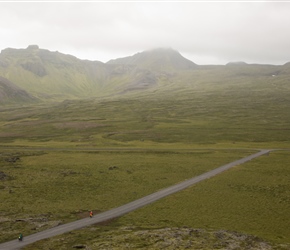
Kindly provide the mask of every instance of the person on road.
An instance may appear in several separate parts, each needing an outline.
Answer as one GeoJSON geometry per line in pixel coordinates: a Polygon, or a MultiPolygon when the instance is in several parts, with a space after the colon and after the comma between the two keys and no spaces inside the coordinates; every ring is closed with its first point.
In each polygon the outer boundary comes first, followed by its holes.
{"type": "Polygon", "coordinates": [[[21,240],[22,242],[23,237],[22,233],[21,232],[18,238],[20,242],[21,240]]]}
{"type": "Polygon", "coordinates": [[[90,211],[90,218],[94,217],[93,216],[93,211],[90,211]]]}

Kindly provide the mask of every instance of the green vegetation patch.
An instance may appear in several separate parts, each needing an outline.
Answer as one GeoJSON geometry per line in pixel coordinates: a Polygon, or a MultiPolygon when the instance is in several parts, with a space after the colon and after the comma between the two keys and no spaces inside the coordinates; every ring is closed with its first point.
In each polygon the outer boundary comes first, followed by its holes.
{"type": "Polygon", "coordinates": [[[198,150],[194,151],[184,150],[157,150],[105,151],[34,151],[21,151],[17,153],[7,149],[0,156],[1,172],[11,178],[1,180],[0,196],[1,204],[0,218],[4,221],[0,224],[1,230],[6,233],[1,234],[1,241],[15,238],[16,231],[23,231],[26,235],[62,223],[78,219],[91,210],[95,210],[95,214],[124,204],[210,170],[250,154],[247,150],[234,152],[230,150],[198,150]]]}
{"type": "Polygon", "coordinates": [[[194,228],[184,227],[180,228],[176,227],[169,227],[161,228],[151,227],[144,228],[129,226],[119,227],[104,227],[99,225],[85,229],[76,231],[32,244],[24,249],[34,250],[41,249],[45,250],[54,249],[75,249],[79,248],[95,250],[106,249],[112,249],[116,250],[123,249],[148,249],[152,250],[159,249],[203,249],[207,250],[218,249],[236,249],[269,250],[276,249],[285,250],[289,249],[287,245],[269,243],[257,237],[236,232],[232,232],[225,230],[207,230],[199,228],[194,228]]]}
{"type": "Polygon", "coordinates": [[[165,198],[153,204],[124,216],[118,220],[118,225],[155,225],[161,227],[174,226],[181,227],[185,226],[197,228],[203,228],[220,230],[224,229],[258,236],[273,242],[284,243],[289,243],[290,227],[289,229],[290,193],[290,184],[289,180],[290,172],[288,165],[290,159],[290,155],[288,151],[271,152],[269,156],[263,156],[242,165],[233,168],[222,174],[193,186],[185,190],[165,198]]]}
{"type": "Polygon", "coordinates": [[[85,145],[93,147],[98,146],[117,145],[138,141],[160,143],[208,144],[229,143],[235,144],[244,143],[282,144],[287,143],[290,135],[289,124],[290,120],[289,113],[290,98],[287,78],[274,78],[270,75],[256,78],[247,77],[231,68],[232,72],[230,71],[225,75],[219,72],[204,71],[204,78],[195,78],[194,72],[188,77],[177,75],[171,83],[165,82],[163,87],[158,88],[151,92],[147,91],[136,94],[95,99],[66,100],[58,103],[50,103],[20,107],[20,106],[1,108],[0,125],[0,138],[2,144],[9,144],[19,140],[25,140],[32,143],[43,141],[65,142],[71,146],[85,145]]]}

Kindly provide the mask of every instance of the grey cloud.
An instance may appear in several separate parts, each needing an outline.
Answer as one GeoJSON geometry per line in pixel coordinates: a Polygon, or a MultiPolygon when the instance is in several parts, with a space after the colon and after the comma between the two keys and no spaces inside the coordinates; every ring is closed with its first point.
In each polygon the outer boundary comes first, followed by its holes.
{"type": "Polygon", "coordinates": [[[290,21],[290,3],[273,3],[211,2],[118,2],[69,2],[55,3],[51,2],[25,3],[18,2],[10,3],[0,3],[0,50],[9,47],[24,48],[31,44],[37,44],[42,48],[59,51],[84,59],[107,61],[113,58],[130,55],[145,50],[157,47],[170,47],[175,49],[192,61],[199,64],[223,64],[234,60],[238,61],[242,60],[251,63],[259,63],[282,64],[290,61],[290,53],[288,49],[290,42],[290,33],[288,29],[290,21]]]}

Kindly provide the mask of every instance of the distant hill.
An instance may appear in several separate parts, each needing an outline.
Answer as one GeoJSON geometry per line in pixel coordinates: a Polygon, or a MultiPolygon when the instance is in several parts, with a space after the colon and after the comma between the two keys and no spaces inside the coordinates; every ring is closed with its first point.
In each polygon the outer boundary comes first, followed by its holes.
{"type": "Polygon", "coordinates": [[[136,65],[139,67],[145,68],[153,70],[187,70],[196,68],[197,65],[191,61],[185,58],[177,51],[170,49],[158,48],[160,49],[155,49],[138,53],[134,55],[109,61],[108,64],[136,65]]]}
{"type": "Polygon", "coordinates": [[[230,62],[225,65],[247,65],[247,63],[242,61],[237,61],[239,62],[230,62]]]}

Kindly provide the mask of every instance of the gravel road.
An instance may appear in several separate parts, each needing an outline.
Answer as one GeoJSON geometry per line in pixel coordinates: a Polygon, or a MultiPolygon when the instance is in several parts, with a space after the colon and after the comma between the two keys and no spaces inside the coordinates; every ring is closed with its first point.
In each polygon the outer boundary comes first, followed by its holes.
{"type": "Polygon", "coordinates": [[[121,216],[132,211],[154,202],[162,198],[182,190],[188,187],[201,181],[212,177],[237,165],[239,165],[251,160],[262,155],[268,154],[272,150],[262,150],[257,153],[251,155],[230,163],[222,166],[210,171],[200,175],[177,184],[164,189],[119,207],[110,210],[96,215],[92,218],[86,218],[69,223],[61,225],[27,236],[24,235],[24,238],[22,242],[20,242],[16,239],[5,243],[0,244],[0,250],[9,250],[20,249],[25,246],[40,240],[48,238],[68,232],[74,230],[82,228],[87,226],[121,216]]]}

